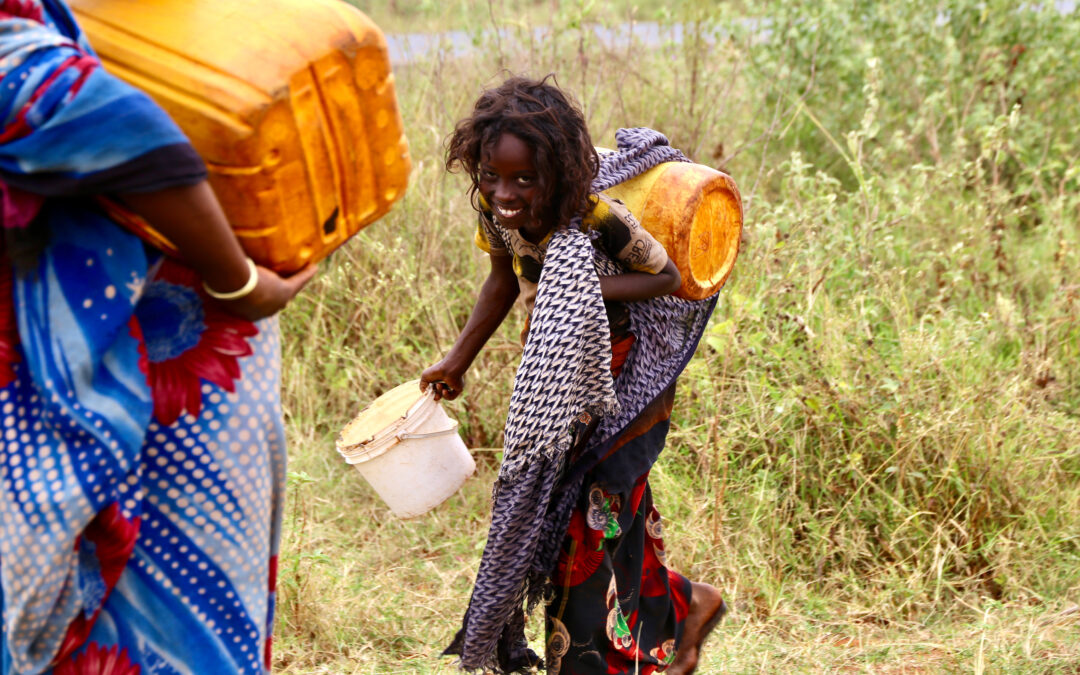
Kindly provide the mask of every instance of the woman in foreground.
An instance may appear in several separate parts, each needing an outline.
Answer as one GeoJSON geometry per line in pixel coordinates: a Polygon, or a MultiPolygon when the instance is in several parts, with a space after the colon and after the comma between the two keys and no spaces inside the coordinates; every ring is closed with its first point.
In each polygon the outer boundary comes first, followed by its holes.
{"type": "Polygon", "coordinates": [[[269,670],[277,548],[285,474],[284,433],[280,411],[278,331],[274,316],[312,276],[314,268],[286,280],[246,259],[206,181],[206,168],[178,128],[149,98],[104,72],[67,8],[60,0],[0,0],[0,293],[0,600],[0,673],[102,674],[261,673],[269,670]],[[173,258],[136,236],[146,222],[176,245],[173,258]]]}

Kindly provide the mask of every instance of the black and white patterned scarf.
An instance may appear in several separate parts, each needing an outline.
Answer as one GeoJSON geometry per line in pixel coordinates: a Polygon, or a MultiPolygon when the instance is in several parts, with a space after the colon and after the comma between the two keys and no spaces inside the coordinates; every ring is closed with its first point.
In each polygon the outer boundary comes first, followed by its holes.
{"type": "MultiPolygon", "coordinates": [[[[463,626],[445,653],[459,656],[462,669],[510,673],[538,664],[524,637],[525,608],[532,609],[542,598],[585,473],[647,406],[673,383],[693,353],[715,304],[715,296],[695,303],[668,296],[627,304],[635,340],[617,382],[612,380],[609,328],[598,277],[625,271],[592,245],[589,237],[574,226],[553,232],[544,261],[523,356],[515,378],[505,430],[504,457],[493,492],[492,522],[463,626]],[[600,423],[577,462],[569,463],[573,422],[601,417],[600,423]]],[[[603,156],[592,190],[598,193],[666,161],[689,161],[659,133],[645,127],[616,131],[617,151],[603,156]]]]}

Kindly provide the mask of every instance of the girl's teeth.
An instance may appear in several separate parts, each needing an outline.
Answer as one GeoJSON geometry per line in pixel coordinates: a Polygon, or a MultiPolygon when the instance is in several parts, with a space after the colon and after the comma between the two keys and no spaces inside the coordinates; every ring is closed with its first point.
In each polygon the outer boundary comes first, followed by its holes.
{"type": "Polygon", "coordinates": [[[500,208],[498,210],[500,215],[507,218],[511,218],[515,216],[522,210],[520,209],[509,210],[500,208]]]}

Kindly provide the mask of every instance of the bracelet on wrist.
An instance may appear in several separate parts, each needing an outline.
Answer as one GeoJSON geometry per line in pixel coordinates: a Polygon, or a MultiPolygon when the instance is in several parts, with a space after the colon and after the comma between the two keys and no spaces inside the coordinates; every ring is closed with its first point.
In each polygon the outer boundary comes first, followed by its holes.
{"type": "Polygon", "coordinates": [[[219,292],[212,289],[203,281],[202,287],[208,295],[213,298],[224,301],[240,299],[250,294],[255,288],[258,282],[258,272],[255,262],[249,257],[246,258],[249,271],[249,277],[246,283],[240,288],[234,291],[228,292],[219,292]]]}

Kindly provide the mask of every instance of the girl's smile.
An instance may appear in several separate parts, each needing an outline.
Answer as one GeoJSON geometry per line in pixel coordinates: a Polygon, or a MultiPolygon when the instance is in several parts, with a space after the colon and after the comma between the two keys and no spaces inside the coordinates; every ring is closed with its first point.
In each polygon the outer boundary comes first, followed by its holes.
{"type": "Polygon", "coordinates": [[[503,133],[489,150],[485,151],[482,157],[479,174],[479,188],[482,195],[491,207],[498,224],[509,230],[520,230],[525,238],[537,244],[550,230],[534,218],[540,193],[539,176],[534,163],[532,148],[520,138],[510,133],[503,133]]]}

